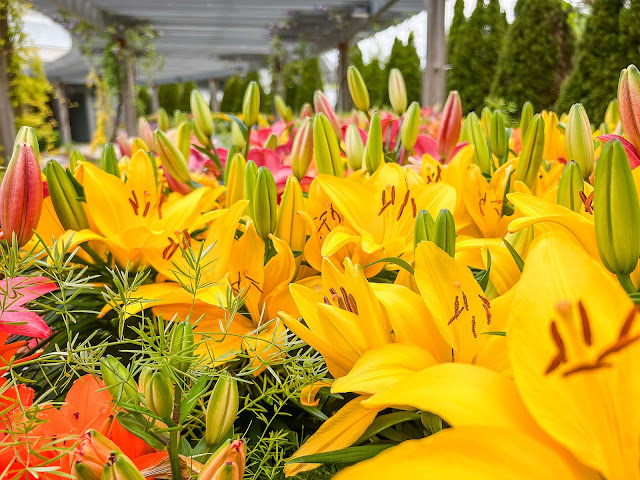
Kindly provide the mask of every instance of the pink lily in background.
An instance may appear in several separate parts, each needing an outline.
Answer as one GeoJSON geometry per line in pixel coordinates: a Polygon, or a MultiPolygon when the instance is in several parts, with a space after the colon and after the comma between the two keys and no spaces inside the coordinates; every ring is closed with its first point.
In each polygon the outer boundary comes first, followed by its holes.
{"type": "Polygon", "coordinates": [[[40,316],[24,307],[24,305],[38,298],[43,295],[58,289],[57,285],[47,278],[40,277],[17,277],[0,280],[0,333],[12,334],[40,338],[46,338],[51,334],[51,330],[40,316]]]}
{"type": "MultiPolygon", "coordinates": [[[[273,175],[277,188],[279,194],[283,192],[286,184],[287,178],[293,174],[291,166],[283,164],[283,158],[279,156],[277,152],[269,149],[256,147],[249,151],[247,160],[251,160],[255,162],[258,167],[266,167],[273,175]]],[[[307,175],[302,179],[300,183],[302,186],[310,184],[313,178],[307,175]]]]}
{"type": "Polygon", "coordinates": [[[597,139],[604,143],[606,143],[614,139],[618,139],[622,144],[624,148],[627,155],[630,166],[632,170],[639,166],[640,166],[640,155],[636,149],[633,144],[623,137],[613,134],[600,135],[597,139]]]}

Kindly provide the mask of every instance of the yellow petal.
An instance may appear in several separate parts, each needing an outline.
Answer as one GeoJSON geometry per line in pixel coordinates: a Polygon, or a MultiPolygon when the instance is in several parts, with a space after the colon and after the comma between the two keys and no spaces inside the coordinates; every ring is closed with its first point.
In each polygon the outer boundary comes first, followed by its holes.
{"type": "Polygon", "coordinates": [[[361,394],[372,394],[377,393],[389,387],[407,376],[437,363],[430,353],[419,347],[412,345],[395,343],[382,346],[367,352],[357,361],[349,374],[336,380],[333,385],[332,392],[337,393],[355,392],[361,394]]]}
{"type": "Polygon", "coordinates": [[[319,381],[305,387],[304,387],[300,395],[300,401],[303,405],[308,406],[315,407],[319,405],[320,399],[316,397],[320,389],[325,388],[330,388],[333,383],[332,381],[319,381]]]}
{"type": "Polygon", "coordinates": [[[552,479],[575,480],[597,480],[598,476],[593,472],[586,471],[584,467],[569,457],[564,456],[548,445],[517,431],[492,427],[469,426],[444,430],[425,439],[407,441],[380,454],[372,459],[347,468],[334,477],[335,480],[387,480],[391,479],[458,480],[539,480],[552,479]]]}
{"type": "Polygon", "coordinates": [[[265,274],[264,261],[265,244],[256,231],[253,221],[248,220],[243,234],[238,241],[234,242],[228,266],[229,280],[235,294],[245,298],[245,304],[256,324],[260,321],[262,310],[260,303],[260,299],[263,291],[265,274]]]}
{"type": "MultiPolygon", "coordinates": [[[[350,401],[320,427],[316,433],[310,437],[298,451],[291,458],[318,453],[342,449],[348,447],[358,439],[371,424],[379,410],[364,408],[361,404],[366,397],[359,397],[350,401]]],[[[301,472],[317,468],[320,464],[288,463],[284,469],[285,475],[289,477],[301,472]]]]}

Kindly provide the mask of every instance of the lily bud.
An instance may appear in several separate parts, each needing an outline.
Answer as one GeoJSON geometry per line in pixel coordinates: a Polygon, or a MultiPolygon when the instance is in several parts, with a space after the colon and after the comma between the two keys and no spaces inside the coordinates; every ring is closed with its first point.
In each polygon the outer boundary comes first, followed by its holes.
{"type": "Polygon", "coordinates": [[[237,476],[232,476],[233,480],[241,480],[244,475],[246,456],[246,448],[244,440],[226,441],[209,459],[202,468],[197,480],[220,480],[221,477],[219,473],[224,466],[233,465],[237,466],[237,476]]]}
{"type": "Polygon", "coordinates": [[[306,102],[305,102],[301,108],[300,113],[300,115],[299,115],[301,119],[314,117],[313,116],[313,109],[310,103],[306,102]]]}
{"type": "Polygon", "coordinates": [[[545,127],[544,120],[541,114],[536,114],[528,127],[527,132],[523,140],[518,165],[516,172],[516,180],[522,181],[527,187],[531,188],[538,177],[540,167],[542,163],[544,151],[545,133],[544,134],[545,127]]]}
{"type": "Polygon", "coordinates": [[[20,144],[25,142],[32,150],[38,162],[40,158],[39,144],[35,131],[32,127],[22,126],[19,130],[17,134],[14,142],[14,146],[12,158],[18,152],[20,144]]]}
{"type": "Polygon", "coordinates": [[[276,109],[282,120],[287,123],[291,122],[293,119],[293,113],[291,109],[285,102],[280,95],[275,95],[274,101],[276,109]]]}
{"type": "Polygon", "coordinates": [[[214,387],[207,407],[206,416],[205,439],[208,445],[217,445],[226,435],[232,427],[238,412],[239,404],[239,395],[236,380],[227,376],[221,376],[217,381],[214,387]]]}
{"type": "Polygon", "coordinates": [[[101,480],[145,480],[145,478],[136,467],[134,463],[126,456],[120,452],[113,452],[110,456],[103,468],[101,480]]]}
{"type": "Polygon", "coordinates": [[[636,148],[636,150],[640,150],[640,131],[637,118],[640,118],[640,73],[634,64],[622,70],[619,81],[618,90],[618,104],[620,120],[626,137],[636,148]]]}
{"type": "Polygon", "coordinates": [[[138,151],[142,151],[144,153],[151,151],[149,149],[149,148],[145,142],[141,139],[136,137],[137,138],[134,138],[131,144],[131,148],[132,158],[138,151]]]}
{"type": "Polygon", "coordinates": [[[254,125],[257,121],[260,109],[260,91],[257,82],[251,81],[248,86],[245,93],[242,105],[242,112],[245,124],[250,127],[254,125]]]}
{"type": "Polygon", "coordinates": [[[191,111],[195,125],[207,137],[211,137],[214,131],[214,123],[209,106],[198,89],[194,89],[191,91],[190,102],[191,111]]]}
{"type": "Polygon", "coordinates": [[[349,90],[354,104],[358,110],[365,112],[369,111],[370,103],[370,99],[367,87],[361,74],[355,66],[349,66],[347,73],[347,81],[349,90]]]}
{"type": "Polygon", "coordinates": [[[81,480],[101,480],[103,468],[101,464],[90,462],[85,462],[79,461],[74,464],[72,470],[72,474],[74,479],[81,480]]]}
{"type": "Polygon", "coordinates": [[[417,140],[421,120],[420,115],[420,105],[416,102],[412,102],[409,107],[404,117],[401,129],[401,137],[402,145],[407,152],[411,152],[417,140]]]}
{"type": "Polygon", "coordinates": [[[171,417],[173,410],[173,386],[165,374],[158,370],[156,371],[152,370],[145,375],[144,394],[147,404],[152,411],[162,419],[167,419],[171,417]]]}
{"type": "Polygon", "coordinates": [[[158,111],[157,114],[157,127],[158,129],[163,131],[167,131],[170,127],[169,117],[166,111],[162,106],[158,111]]]}
{"type": "Polygon", "coordinates": [[[606,124],[608,125],[610,129],[614,129],[620,120],[619,106],[617,98],[610,101],[608,105],[606,110],[604,119],[606,124]]]}
{"type": "Polygon", "coordinates": [[[72,173],[76,170],[77,166],[82,162],[86,162],[86,158],[85,157],[78,149],[75,149],[71,151],[69,161],[69,167],[72,173]]]}
{"type": "Polygon", "coordinates": [[[424,241],[430,241],[433,237],[435,226],[435,222],[428,210],[424,209],[419,211],[416,217],[414,229],[414,251],[418,244],[424,241]]]}
{"type": "Polygon", "coordinates": [[[135,402],[138,396],[137,385],[131,374],[123,364],[113,356],[109,355],[100,359],[100,367],[103,380],[115,401],[126,403],[135,402]]]}
{"type": "MultiPolygon", "coordinates": [[[[306,228],[305,223],[300,221],[301,219],[297,212],[304,211],[304,199],[301,187],[295,176],[290,175],[287,180],[278,211],[278,217],[275,236],[286,242],[294,252],[302,252],[306,242],[306,228]]],[[[295,262],[299,265],[301,260],[301,256],[297,256],[295,262]]]]}
{"type": "Polygon", "coordinates": [[[43,204],[43,185],[40,167],[34,151],[25,143],[21,143],[17,148],[10,161],[0,187],[0,223],[5,239],[12,245],[14,234],[19,247],[25,245],[31,238],[40,218],[43,204]]]}
{"type": "Polygon", "coordinates": [[[271,133],[265,142],[264,147],[266,149],[267,149],[275,151],[278,145],[278,140],[276,135],[272,133],[272,135],[271,133]]]}
{"type": "Polygon", "coordinates": [[[444,107],[437,140],[438,148],[438,154],[443,162],[448,160],[452,155],[460,137],[462,122],[462,106],[460,96],[457,91],[451,91],[448,97],[444,107]]]}
{"type": "Polygon", "coordinates": [[[468,125],[468,132],[469,136],[468,140],[469,144],[474,145],[475,149],[473,161],[479,166],[482,173],[489,174],[491,173],[491,159],[487,139],[484,134],[482,127],[475,113],[471,112],[467,117],[466,122],[468,125]]]}
{"type": "MultiPolygon", "coordinates": [[[[382,138],[381,121],[378,112],[374,112],[371,118],[368,135],[366,146],[366,154],[363,159],[367,170],[370,175],[374,173],[384,161],[383,142],[382,138]]],[[[403,126],[403,131],[407,122],[403,126]]]]}
{"type": "Polygon", "coordinates": [[[138,122],[138,135],[145,143],[151,150],[155,150],[153,139],[153,132],[150,125],[148,121],[145,117],[139,117],[138,122]]]}
{"type": "Polygon", "coordinates": [[[192,181],[190,175],[186,159],[182,152],[173,144],[164,132],[157,129],[154,133],[154,142],[164,167],[175,180],[184,184],[190,185],[192,181]]]}
{"type": "Polygon", "coordinates": [[[322,113],[317,113],[314,119],[313,130],[313,140],[316,165],[319,174],[325,174],[340,177],[344,177],[344,171],[337,138],[333,131],[329,119],[322,113]]]}
{"type": "Polygon", "coordinates": [[[346,129],[345,138],[345,146],[346,154],[349,164],[354,171],[358,170],[362,168],[364,145],[360,134],[356,125],[351,123],[346,129]]]}
{"type": "Polygon", "coordinates": [[[229,149],[227,155],[227,159],[225,167],[224,166],[223,181],[224,185],[229,185],[229,178],[231,161],[235,156],[237,154],[242,152],[236,145],[232,145],[229,149]]]}
{"type": "Polygon", "coordinates": [[[534,109],[532,103],[528,101],[526,101],[523,106],[521,116],[520,124],[521,134],[521,138],[524,138],[527,130],[534,116],[534,109]]]}
{"type": "Polygon", "coordinates": [[[254,161],[250,160],[246,162],[244,178],[244,199],[249,200],[248,205],[246,209],[246,213],[252,218],[254,218],[254,208],[253,199],[255,191],[255,187],[257,182],[258,166],[254,161]]]}
{"type": "Polygon", "coordinates": [[[600,124],[599,131],[600,135],[612,134],[608,124],[605,122],[604,122],[600,124]]]}
{"type": "Polygon", "coordinates": [[[229,176],[227,185],[226,202],[228,208],[237,202],[245,198],[244,188],[245,180],[246,161],[244,156],[241,154],[237,154],[232,158],[228,167],[229,169],[229,176]]]}
{"type": "Polygon", "coordinates": [[[636,268],[640,254],[640,209],[637,192],[625,150],[621,142],[616,139],[606,143],[603,147],[601,155],[597,164],[594,186],[594,221],[597,245],[599,254],[604,266],[616,275],[629,275],[636,268]]]}
{"type": "Polygon", "coordinates": [[[79,194],[69,172],[66,172],[58,162],[52,160],[48,162],[45,171],[49,193],[54,209],[59,220],[64,229],[77,231],[90,228],[89,222],[83,207],[78,198],[79,194]]]}
{"type": "Polygon", "coordinates": [[[247,140],[244,135],[239,126],[236,122],[231,122],[231,127],[232,141],[240,150],[244,150],[246,146],[247,140]]]}
{"type": "Polygon", "coordinates": [[[489,140],[490,138],[490,134],[492,115],[491,111],[488,107],[484,107],[481,113],[481,117],[480,117],[482,129],[486,139],[489,140]]]}
{"type": "Polygon", "coordinates": [[[192,324],[187,320],[175,324],[172,331],[170,346],[170,351],[172,360],[171,363],[179,372],[187,373],[194,359],[195,344],[192,324]]]}
{"type": "Polygon", "coordinates": [[[506,155],[508,151],[508,141],[504,116],[500,110],[494,110],[491,120],[490,139],[491,152],[500,159],[503,159],[506,155]]]}
{"type": "Polygon", "coordinates": [[[291,153],[291,162],[293,174],[300,180],[305,176],[313,157],[313,132],[310,118],[304,118],[297,132],[293,142],[291,153]]]}
{"type": "Polygon", "coordinates": [[[179,150],[182,154],[185,160],[189,158],[190,154],[191,144],[191,124],[188,122],[183,122],[178,126],[177,139],[177,146],[179,150]]]}
{"type": "Polygon", "coordinates": [[[208,137],[198,128],[197,124],[193,123],[193,132],[196,138],[200,144],[204,147],[212,147],[211,139],[208,137]]]}
{"type": "Polygon", "coordinates": [[[186,122],[189,120],[187,114],[183,112],[179,109],[175,109],[173,115],[173,121],[172,123],[174,127],[179,125],[184,122],[186,122]]]}
{"type": "Polygon", "coordinates": [[[337,138],[340,139],[341,135],[340,123],[337,115],[326,97],[322,92],[318,90],[314,93],[313,101],[316,114],[322,113],[330,124],[337,138]]]}
{"type": "Polygon", "coordinates": [[[395,68],[392,68],[389,75],[388,88],[389,97],[391,105],[395,113],[400,116],[400,115],[404,114],[407,108],[407,92],[403,76],[399,69],[395,68]]]}
{"type": "Polygon", "coordinates": [[[465,141],[469,143],[470,138],[471,140],[470,127],[470,121],[469,123],[466,119],[462,121],[462,123],[460,135],[459,142],[465,142],[465,141]]]}
{"type": "Polygon", "coordinates": [[[100,166],[103,171],[110,174],[120,178],[120,172],[118,164],[118,161],[114,145],[111,143],[107,143],[104,147],[100,159],[100,166]]]}
{"type": "Polygon", "coordinates": [[[111,454],[120,450],[118,446],[112,441],[97,431],[92,429],[83,434],[80,438],[80,442],[76,448],[76,452],[79,462],[89,465],[93,463],[101,466],[105,464],[111,454]]]}
{"type": "Polygon", "coordinates": [[[270,233],[274,233],[277,221],[277,190],[274,178],[270,171],[265,167],[259,167],[256,179],[255,191],[252,199],[253,205],[255,227],[259,236],[266,242],[270,233]]]}
{"type": "Polygon", "coordinates": [[[575,212],[580,212],[582,204],[580,194],[584,189],[584,180],[578,163],[574,161],[570,161],[565,166],[559,181],[557,195],[556,203],[569,209],[575,212]]]}
{"type": "Polygon", "coordinates": [[[595,160],[594,142],[590,123],[586,112],[584,108],[581,104],[575,104],[570,109],[566,125],[565,134],[566,149],[568,160],[576,160],[585,179],[589,178],[593,171],[595,160]]]}

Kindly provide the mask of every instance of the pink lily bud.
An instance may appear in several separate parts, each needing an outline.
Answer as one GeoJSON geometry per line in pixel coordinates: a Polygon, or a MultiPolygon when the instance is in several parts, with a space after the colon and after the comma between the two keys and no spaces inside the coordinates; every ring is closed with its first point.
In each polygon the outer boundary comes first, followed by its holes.
{"type": "Polygon", "coordinates": [[[451,91],[449,95],[444,108],[437,142],[438,144],[438,152],[442,161],[447,161],[455,149],[459,139],[462,123],[462,108],[460,96],[457,91],[451,91]]]}
{"type": "Polygon", "coordinates": [[[205,464],[199,474],[198,480],[218,480],[224,478],[229,478],[235,480],[240,480],[243,478],[246,458],[246,450],[244,441],[240,439],[232,442],[223,444],[209,459],[205,464]]]}
{"type": "Polygon", "coordinates": [[[633,144],[636,150],[640,150],[640,131],[638,127],[640,120],[640,73],[634,64],[622,70],[620,77],[618,88],[618,103],[620,119],[625,135],[629,141],[633,144]]]}
{"type": "Polygon", "coordinates": [[[330,123],[338,139],[341,139],[341,134],[340,123],[336,113],[334,109],[333,109],[325,95],[319,90],[315,92],[313,100],[314,104],[314,108],[316,113],[322,113],[326,116],[330,123]]]}
{"type": "Polygon", "coordinates": [[[120,451],[117,445],[96,430],[89,430],[80,437],[80,441],[75,450],[76,462],[79,463],[104,465],[113,451],[120,451]]]}
{"type": "Polygon", "coordinates": [[[5,239],[11,244],[14,233],[20,247],[27,243],[31,238],[40,218],[43,204],[43,186],[42,175],[37,157],[32,149],[25,143],[20,143],[11,159],[0,187],[0,221],[5,239]]]}
{"type": "Polygon", "coordinates": [[[304,103],[300,111],[300,118],[302,119],[307,118],[311,118],[313,115],[313,111],[312,106],[308,103],[304,103]]]}

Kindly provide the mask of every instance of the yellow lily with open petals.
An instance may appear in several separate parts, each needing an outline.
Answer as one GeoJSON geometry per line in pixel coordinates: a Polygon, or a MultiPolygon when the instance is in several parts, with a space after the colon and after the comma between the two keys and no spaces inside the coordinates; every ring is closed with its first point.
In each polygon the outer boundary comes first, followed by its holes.
{"type": "Polygon", "coordinates": [[[639,457],[640,414],[637,409],[640,393],[634,369],[640,362],[640,320],[636,306],[600,263],[591,258],[570,235],[553,233],[542,237],[533,246],[521,280],[516,286],[507,338],[515,382],[501,376],[490,375],[478,367],[476,374],[457,367],[434,385],[438,392],[431,391],[434,366],[410,377],[362,403],[376,410],[388,405],[408,405],[440,414],[453,428],[412,444],[403,444],[376,458],[344,471],[337,477],[341,480],[354,478],[383,479],[387,464],[402,465],[399,474],[410,477],[425,471],[436,471],[449,478],[509,478],[505,472],[518,472],[517,477],[529,479],[551,478],[623,480],[640,478],[639,457]],[[440,452],[443,447],[460,461],[447,467],[436,456],[411,454],[418,447],[440,452]],[[486,380],[470,387],[465,378],[473,378],[477,373],[486,380]],[[505,443],[513,443],[513,448],[506,454],[505,443]],[[452,445],[451,438],[460,438],[459,446],[452,445]],[[483,455],[468,446],[476,444],[483,455]],[[490,415],[488,409],[496,408],[496,415],[490,415]]]}

